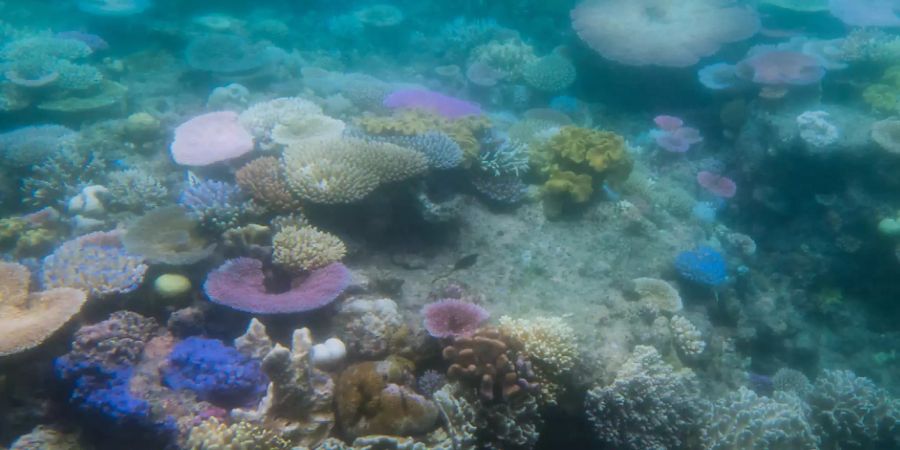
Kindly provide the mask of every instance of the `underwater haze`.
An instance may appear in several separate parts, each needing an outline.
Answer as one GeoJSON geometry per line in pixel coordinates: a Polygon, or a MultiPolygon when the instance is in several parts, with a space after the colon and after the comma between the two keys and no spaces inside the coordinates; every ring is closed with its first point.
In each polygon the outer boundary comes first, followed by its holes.
{"type": "Polygon", "coordinates": [[[0,450],[900,450],[900,0],[0,0],[0,450]]]}

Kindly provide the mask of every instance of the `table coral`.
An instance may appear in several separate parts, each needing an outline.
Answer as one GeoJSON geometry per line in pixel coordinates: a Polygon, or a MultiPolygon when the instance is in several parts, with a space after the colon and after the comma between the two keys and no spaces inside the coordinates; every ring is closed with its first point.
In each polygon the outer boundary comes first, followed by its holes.
{"type": "Polygon", "coordinates": [[[198,223],[189,216],[180,206],[169,206],[151,211],[130,223],[122,239],[125,249],[132,254],[143,256],[147,261],[176,265],[188,265],[202,260],[210,256],[215,248],[215,244],[209,244],[204,238],[200,236],[198,223]]]}
{"type": "Polygon", "coordinates": [[[416,151],[391,144],[351,138],[345,138],[314,142],[306,142],[294,145],[284,151],[284,170],[288,184],[295,195],[312,202],[330,204],[355,202],[361,200],[382,184],[398,181],[419,175],[427,171],[427,161],[424,155],[416,151]]]}
{"type": "Polygon", "coordinates": [[[29,294],[30,272],[26,267],[19,264],[2,262],[0,266],[0,357],[17,353],[36,347],[42,343],[80,311],[87,298],[85,291],[63,287],[29,294]]]}

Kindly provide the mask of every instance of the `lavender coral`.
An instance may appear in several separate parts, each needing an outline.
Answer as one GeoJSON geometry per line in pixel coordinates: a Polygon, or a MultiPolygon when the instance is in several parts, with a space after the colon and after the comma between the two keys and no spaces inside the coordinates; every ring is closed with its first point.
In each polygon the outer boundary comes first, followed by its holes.
{"type": "Polygon", "coordinates": [[[76,288],[88,292],[90,297],[101,297],[130,292],[136,289],[143,280],[147,269],[142,257],[129,253],[124,247],[121,240],[121,231],[91,233],[66,242],[44,259],[42,267],[42,280],[45,288],[66,287],[76,288]]]}
{"type": "Polygon", "coordinates": [[[422,310],[425,328],[432,336],[441,338],[465,336],[475,332],[481,323],[488,319],[489,313],[483,308],[475,304],[455,299],[445,299],[426,305],[422,310]]]}
{"type": "Polygon", "coordinates": [[[199,181],[193,180],[182,192],[178,202],[198,219],[201,224],[211,229],[221,231],[239,226],[242,219],[258,212],[254,204],[248,202],[246,196],[237,185],[220,181],[212,180],[199,181]]]}

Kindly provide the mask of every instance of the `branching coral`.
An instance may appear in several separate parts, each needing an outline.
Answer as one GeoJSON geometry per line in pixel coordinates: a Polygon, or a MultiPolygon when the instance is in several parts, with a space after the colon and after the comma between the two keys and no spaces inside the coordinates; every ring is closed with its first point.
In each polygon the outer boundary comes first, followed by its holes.
{"type": "Polygon", "coordinates": [[[824,447],[831,450],[846,449],[889,448],[900,445],[900,401],[890,397],[888,393],[874,384],[870,379],[857,376],[852,371],[826,370],[816,381],[807,398],[811,411],[811,420],[817,433],[823,437],[824,447]]]}
{"type": "Polygon", "coordinates": [[[705,349],[706,345],[699,330],[689,320],[680,315],[676,315],[671,318],[669,323],[675,345],[680,354],[689,359],[697,358],[702,354],[705,349]]]}
{"type": "Polygon", "coordinates": [[[435,131],[444,133],[452,139],[462,148],[464,155],[464,164],[470,164],[478,156],[480,148],[479,138],[491,128],[490,120],[486,117],[481,115],[464,117],[453,120],[419,110],[402,112],[389,117],[365,117],[358,120],[358,124],[362,130],[369,134],[387,136],[406,136],[419,135],[435,131]]]}
{"type": "Polygon", "coordinates": [[[145,171],[137,169],[126,169],[128,170],[114,172],[109,175],[106,185],[109,196],[108,204],[111,209],[141,212],[153,209],[163,205],[168,200],[169,194],[168,190],[160,180],[145,171]]]}
{"type": "Polygon", "coordinates": [[[693,372],[687,371],[677,371],[665,362],[652,346],[636,346],[631,356],[621,367],[612,384],[606,387],[595,387],[589,391],[586,400],[587,414],[599,440],[613,447],[628,450],[643,450],[653,448],[677,449],[689,447],[692,437],[698,433],[696,423],[700,417],[701,404],[693,372]]]}
{"type": "Polygon", "coordinates": [[[508,316],[504,316],[499,319],[499,329],[534,365],[534,371],[541,388],[543,400],[549,403],[555,403],[557,397],[561,392],[564,379],[573,368],[578,354],[575,331],[559,317],[548,317],[540,316],[529,319],[514,319],[508,316]]]}
{"type": "Polygon", "coordinates": [[[245,421],[240,421],[229,424],[212,417],[201,422],[192,428],[186,443],[188,449],[193,450],[287,450],[291,448],[290,444],[269,430],[245,421]]]}
{"type": "Polygon", "coordinates": [[[19,128],[0,134],[0,153],[4,162],[15,167],[25,167],[39,164],[49,157],[66,148],[71,149],[77,136],[76,132],[66,127],[58,125],[38,125],[19,128]]]}
{"type": "Polygon", "coordinates": [[[386,143],[373,142],[350,138],[300,143],[285,150],[284,164],[287,183],[297,196],[313,202],[330,204],[339,203],[351,203],[362,199],[382,184],[401,180],[423,174],[427,169],[427,160],[420,152],[386,143]]]}
{"type": "Polygon", "coordinates": [[[87,297],[84,291],[70,288],[56,288],[29,294],[30,272],[26,267],[15,263],[0,263],[0,357],[21,352],[38,346],[79,312],[87,297]]]}
{"type": "Polygon", "coordinates": [[[25,196],[24,202],[34,206],[43,206],[60,204],[77,193],[86,186],[102,180],[106,169],[106,162],[92,153],[86,153],[71,149],[64,150],[48,158],[41,164],[34,167],[31,177],[24,178],[22,184],[22,190],[25,196]]]}
{"type": "Polygon", "coordinates": [[[294,273],[317,269],[341,260],[346,253],[346,247],[340,239],[329,233],[321,231],[311,226],[298,227],[292,226],[287,226],[281,228],[273,237],[273,262],[285,269],[294,273]]]}
{"type": "Polygon", "coordinates": [[[495,399],[507,401],[523,396],[536,388],[535,377],[529,360],[523,355],[516,355],[509,347],[498,330],[487,327],[467,337],[459,337],[453,340],[452,344],[444,348],[442,353],[445,360],[449,361],[448,378],[462,382],[476,390],[481,399],[491,402],[495,399]]]}
{"type": "Polygon", "coordinates": [[[262,157],[249,162],[236,172],[236,180],[239,187],[248,193],[256,202],[270,210],[284,212],[289,212],[299,210],[301,202],[292,195],[285,181],[280,162],[275,157],[262,157]]]}
{"type": "Polygon", "coordinates": [[[42,280],[45,288],[70,287],[87,291],[90,297],[100,297],[130,292],[136,289],[143,280],[147,268],[142,257],[129,253],[124,247],[121,240],[121,233],[113,231],[90,233],[64,243],[44,259],[42,267],[42,280]]]}
{"type": "Polygon", "coordinates": [[[704,448],[713,449],[723,449],[738,448],[742,449],[777,450],[812,449],[819,448],[819,438],[814,433],[807,420],[808,408],[803,402],[793,394],[777,393],[772,397],[761,397],[745,387],[741,387],[738,391],[715,403],[706,414],[706,423],[702,439],[704,448]]]}

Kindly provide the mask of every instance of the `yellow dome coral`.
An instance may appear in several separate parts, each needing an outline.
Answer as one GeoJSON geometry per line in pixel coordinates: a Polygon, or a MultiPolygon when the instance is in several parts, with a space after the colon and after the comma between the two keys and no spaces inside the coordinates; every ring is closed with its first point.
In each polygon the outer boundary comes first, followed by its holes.
{"type": "Polygon", "coordinates": [[[593,192],[592,179],[590,175],[577,174],[571,171],[562,171],[557,169],[552,171],[549,178],[543,186],[545,192],[552,194],[567,194],[577,203],[583,203],[589,200],[593,192]]]}
{"type": "Polygon", "coordinates": [[[29,294],[30,272],[26,267],[15,263],[0,263],[0,356],[15,354],[38,346],[66,323],[73,316],[79,312],[87,297],[84,291],[71,288],[60,288],[29,294]]]}
{"type": "Polygon", "coordinates": [[[626,146],[623,138],[617,134],[607,131],[592,130],[573,126],[567,126],[560,129],[559,133],[550,140],[547,145],[547,150],[562,158],[578,165],[586,163],[595,171],[599,173],[612,169],[618,164],[627,162],[626,146]]]}
{"type": "Polygon", "coordinates": [[[287,183],[295,195],[312,202],[329,204],[350,203],[360,200],[377,188],[381,184],[397,181],[419,175],[427,171],[427,158],[417,151],[391,144],[348,138],[325,140],[309,140],[292,146],[285,150],[283,162],[285,175],[287,183]]]}
{"type": "Polygon", "coordinates": [[[292,272],[298,272],[320,268],[341,260],[346,255],[346,247],[340,239],[329,233],[318,230],[311,226],[298,227],[294,226],[286,226],[273,236],[273,262],[292,272]]]}

